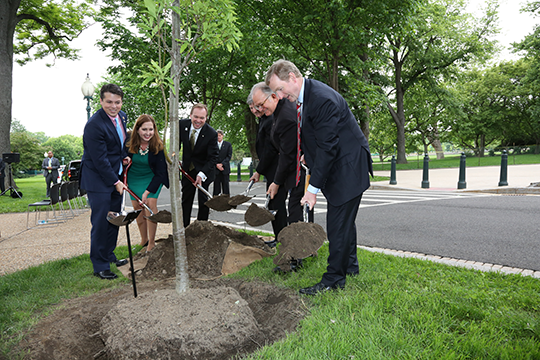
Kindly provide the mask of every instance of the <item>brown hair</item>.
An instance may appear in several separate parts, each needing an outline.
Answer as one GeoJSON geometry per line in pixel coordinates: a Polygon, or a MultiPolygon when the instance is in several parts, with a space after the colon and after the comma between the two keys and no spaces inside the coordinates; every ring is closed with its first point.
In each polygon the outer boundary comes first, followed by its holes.
{"type": "Polygon", "coordinates": [[[159,135],[155,121],[151,115],[143,114],[137,119],[131,134],[131,138],[128,143],[129,151],[131,153],[137,153],[141,144],[141,140],[138,131],[144,123],[148,122],[152,122],[154,129],[154,136],[150,139],[149,144],[149,148],[153,153],[157,155],[159,151],[163,150],[164,146],[162,141],[159,135]]]}
{"type": "Polygon", "coordinates": [[[202,103],[198,103],[194,105],[193,106],[191,110],[190,115],[193,114],[193,110],[196,108],[200,108],[205,110],[206,112],[206,116],[208,116],[208,109],[206,105],[202,103]]]}
{"type": "Polygon", "coordinates": [[[301,78],[302,76],[295,64],[289,61],[281,59],[275,62],[269,69],[266,74],[265,83],[268,85],[270,82],[271,77],[275,74],[280,80],[284,81],[288,81],[289,73],[293,73],[297,78],[301,78]]]}

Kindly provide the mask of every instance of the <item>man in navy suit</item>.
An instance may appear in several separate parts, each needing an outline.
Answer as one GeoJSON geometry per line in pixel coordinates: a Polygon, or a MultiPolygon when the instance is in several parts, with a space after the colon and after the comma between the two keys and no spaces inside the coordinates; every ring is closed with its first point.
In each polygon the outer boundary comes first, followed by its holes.
{"type": "Polygon", "coordinates": [[[84,129],[83,138],[84,153],[82,159],[80,173],[80,187],[86,190],[91,210],[91,224],[92,222],[90,257],[94,270],[94,275],[102,279],[114,279],[118,276],[110,270],[110,263],[115,263],[118,267],[127,264],[127,259],[118,260],[113,252],[116,247],[119,228],[107,222],[107,215],[109,211],[120,212],[121,208],[122,197],[124,186],[119,176],[122,172],[122,166],[129,162],[125,145],[126,135],[126,114],[121,111],[123,96],[123,92],[119,86],[114,84],[107,84],[102,87],[100,93],[100,102],[102,109],[98,110],[88,121],[84,129]]]}
{"type": "MultiPolygon", "coordinates": [[[[215,177],[214,170],[218,161],[218,142],[217,133],[211,126],[206,123],[208,111],[205,104],[198,103],[194,105],[191,111],[190,119],[184,119],[180,120],[180,142],[183,147],[182,165],[184,170],[195,180],[195,185],[186,177],[182,175],[182,204],[184,228],[189,225],[197,185],[201,185],[204,189],[208,190],[209,186],[213,181],[215,177]]],[[[208,200],[205,194],[198,191],[198,208],[197,220],[208,220],[209,214],[209,209],[204,203],[208,200]]]]}
{"type": "Polygon", "coordinates": [[[224,132],[221,130],[217,130],[218,146],[219,151],[218,156],[218,162],[216,165],[216,173],[213,190],[213,195],[226,194],[230,194],[230,189],[229,185],[230,177],[230,160],[232,156],[232,147],[231,143],[223,140],[224,136],[224,132]]]}
{"type": "Polygon", "coordinates": [[[330,87],[318,81],[304,78],[293,63],[285,60],[279,60],[273,64],[267,72],[265,81],[279,97],[296,103],[300,114],[301,136],[301,146],[304,156],[304,160],[311,172],[311,176],[308,188],[301,202],[312,208],[316,202],[316,195],[321,189],[327,200],[327,235],[329,242],[329,253],[327,270],[318,284],[300,290],[301,294],[312,295],[331,290],[344,288],[347,275],[357,275],[359,271],[356,243],[356,229],[355,222],[363,192],[370,187],[369,174],[373,174],[371,157],[367,140],[343,97],[330,87]]]}

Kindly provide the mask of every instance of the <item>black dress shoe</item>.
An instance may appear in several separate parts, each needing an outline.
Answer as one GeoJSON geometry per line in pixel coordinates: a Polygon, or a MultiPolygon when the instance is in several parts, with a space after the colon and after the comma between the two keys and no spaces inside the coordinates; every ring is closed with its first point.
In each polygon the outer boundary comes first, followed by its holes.
{"type": "Polygon", "coordinates": [[[265,244],[270,248],[275,248],[277,244],[277,240],[275,239],[271,241],[265,241],[265,244]]]}
{"type": "Polygon", "coordinates": [[[116,279],[118,276],[114,273],[109,270],[103,270],[105,271],[95,272],[94,275],[102,279],[111,280],[116,279]]]}
{"type": "Polygon", "coordinates": [[[127,259],[120,259],[122,260],[117,260],[115,261],[115,265],[118,267],[125,265],[129,262],[128,261],[127,259]]]}
{"type": "Polygon", "coordinates": [[[304,288],[299,290],[299,293],[305,295],[309,295],[311,296],[337,289],[341,289],[344,287],[337,285],[339,286],[333,285],[335,286],[328,286],[324,284],[321,282],[318,283],[310,287],[304,288]]]}

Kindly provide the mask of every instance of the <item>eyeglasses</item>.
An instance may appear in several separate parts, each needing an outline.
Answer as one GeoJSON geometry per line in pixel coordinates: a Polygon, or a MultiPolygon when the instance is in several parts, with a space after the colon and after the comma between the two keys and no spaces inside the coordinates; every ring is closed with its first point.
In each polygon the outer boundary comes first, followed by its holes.
{"type": "Polygon", "coordinates": [[[271,94],[269,95],[268,95],[264,101],[259,105],[254,106],[255,109],[260,111],[262,110],[262,106],[264,106],[264,105],[268,99],[272,94],[271,94]]]}

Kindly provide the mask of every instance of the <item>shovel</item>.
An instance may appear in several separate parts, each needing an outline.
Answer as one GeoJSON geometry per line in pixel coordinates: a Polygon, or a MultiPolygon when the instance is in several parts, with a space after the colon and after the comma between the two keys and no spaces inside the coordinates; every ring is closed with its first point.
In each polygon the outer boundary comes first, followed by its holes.
{"type": "Polygon", "coordinates": [[[275,220],[275,215],[277,212],[277,210],[268,210],[269,200],[270,202],[270,196],[267,194],[265,203],[264,208],[260,208],[254,203],[252,203],[245,213],[244,219],[248,225],[253,226],[260,226],[265,224],[271,221],[275,220]]]}
{"type": "MultiPolygon", "coordinates": [[[[197,184],[196,187],[207,196],[208,200],[203,204],[210,208],[217,211],[227,211],[233,208],[233,206],[229,204],[229,195],[221,195],[214,197],[205,189],[199,184],[197,184]]],[[[184,176],[194,185],[196,184],[195,180],[185,171],[179,162],[179,168],[184,176]]]]}
{"type": "Polygon", "coordinates": [[[248,185],[246,189],[243,193],[234,196],[229,199],[228,203],[233,206],[236,206],[241,204],[249,200],[254,197],[249,197],[248,194],[250,190],[254,183],[254,180],[251,180],[248,185]]]}
{"type": "MultiPolygon", "coordinates": [[[[150,212],[151,216],[145,218],[150,220],[154,222],[163,223],[172,223],[172,217],[170,212],[166,210],[159,211],[157,214],[154,214],[152,210],[145,204],[142,201],[137,195],[126,186],[125,190],[130,194],[138,201],[140,205],[147,209],[150,212]]],[[[122,211],[119,213],[109,212],[109,215],[107,217],[110,223],[118,226],[122,226],[126,225],[125,220],[126,212],[124,209],[124,197],[122,200],[122,211]]],[[[123,174],[123,181],[125,185],[127,182],[127,171],[131,165],[131,161],[127,166],[124,167],[123,174]]]]}

